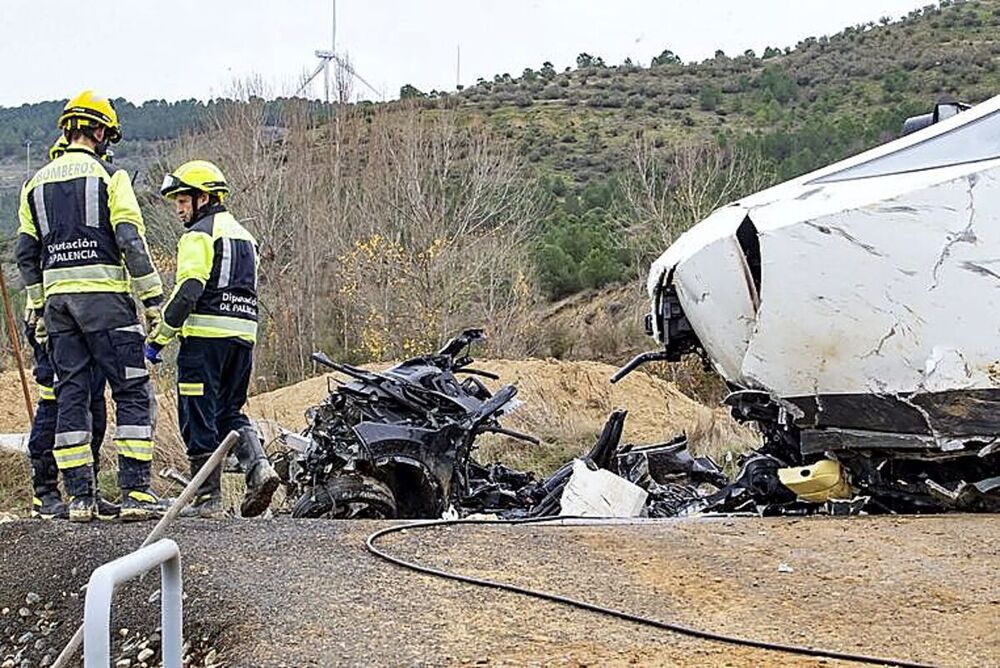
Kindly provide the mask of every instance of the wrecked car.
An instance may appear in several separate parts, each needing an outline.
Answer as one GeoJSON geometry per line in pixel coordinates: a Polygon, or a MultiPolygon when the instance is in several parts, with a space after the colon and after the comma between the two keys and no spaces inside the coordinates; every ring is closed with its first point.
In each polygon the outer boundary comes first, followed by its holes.
{"type": "Polygon", "coordinates": [[[411,358],[385,371],[377,372],[335,362],[322,353],[313,354],[313,360],[350,378],[347,382],[336,381],[323,403],[307,411],[309,425],[302,435],[286,435],[285,443],[289,448],[275,463],[290,499],[295,499],[291,512],[294,517],[327,518],[437,518],[449,508],[474,506],[485,499],[500,505],[516,503],[514,491],[531,481],[530,476],[495,465],[489,468],[476,463],[471,456],[477,436],[494,432],[537,443],[532,437],[502,428],[498,420],[515,406],[516,387],[507,384],[493,394],[476,376],[498,379],[495,375],[471,367],[470,346],[486,339],[482,329],[469,329],[454,338],[436,353],[411,358]]]}
{"type": "Polygon", "coordinates": [[[737,420],[758,424],[764,443],[754,458],[764,477],[802,501],[857,500],[869,511],[1000,510],[1000,183],[1000,96],[973,107],[945,101],[931,113],[908,120],[901,138],[723,206],[677,239],[651,266],[647,286],[652,305],[645,327],[663,347],[635,358],[618,376],[649,360],[677,360],[689,353],[700,354],[732,390],[726,401],[737,420]]]}

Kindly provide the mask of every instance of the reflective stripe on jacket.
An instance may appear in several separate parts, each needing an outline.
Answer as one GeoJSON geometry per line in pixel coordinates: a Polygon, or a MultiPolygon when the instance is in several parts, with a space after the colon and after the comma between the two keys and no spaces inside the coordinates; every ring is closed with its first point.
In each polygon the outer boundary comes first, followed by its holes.
{"type": "Polygon", "coordinates": [[[165,344],[176,334],[186,337],[219,338],[237,338],[252,344],[256,342],[257,326],[257,244],[253,236],[220,204],[209,208],[208,214],[198,220],[183,234],[178,243],[176,284],[164,310],[164,324],[156,343],[165,344]],[[190,295],[192,288],[199,294],[190,295]]]}

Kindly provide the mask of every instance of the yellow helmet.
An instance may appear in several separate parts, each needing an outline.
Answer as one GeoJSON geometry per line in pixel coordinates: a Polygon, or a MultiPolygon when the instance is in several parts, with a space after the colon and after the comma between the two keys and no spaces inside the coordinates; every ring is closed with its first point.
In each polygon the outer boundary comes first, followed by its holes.
{"type": "Polygon", "coordinates": [[[121,138],[122,134],[117,114],[110,100],[99,96],[91,90],[85,90],[68,101],[58,121],[58,127],[63,130],[105,126],[108,130],[107,140],[112,143],[118,142],[121,138]]]}
{"type": "Polygon", "coordinates": [[[165,197],[170,198],[184,191],[195,190],[218,196],[221,201],[230,190],[222,171],[214,164],[208,161],[200,160],[194,160],[183,164],[172,172],[164,177],[160,192],[165,197]]]}
{"type": "Polygon", "coordinates": [[[69,145],[69,142],[65,135],[60,135],[50,148],[48,154],[50,161],[55,159],[63,155],[69,145]]]}

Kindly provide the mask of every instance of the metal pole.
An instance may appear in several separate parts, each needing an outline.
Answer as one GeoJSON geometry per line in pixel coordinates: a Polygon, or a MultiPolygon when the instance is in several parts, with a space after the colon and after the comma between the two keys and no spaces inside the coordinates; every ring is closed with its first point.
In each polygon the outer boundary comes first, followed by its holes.
{"type": "MultiPolygon", "coordinates": [[[[187,504],[193,499],[202,483],[206,480],[213,470],[222,464],[230,448],[235,444],[239,437],[237,431],[231,431],[223,440],[200,471],[193,478],[146,538],[140,547],[144,547],[161,538],[165,532],[167,527],[187,504]]],[[[66,668],[83,641],[84,625],[81,624],[63,650],[52,665],[52,668],[66,668]]]]}
{"type": "MultiPolygon", "coordinates": [[[[331,44],[331,55],[336,56],[336,0],[332,0],[332,21],[331,44]]],[[[330,102],[330,77],[329,70],[331,61],[329,58],[325,60],[324,73],[324,81],[325,101],[328,105],[330,102]]]]}
{"type": "Polygon", "coordinates": [[[183,636],[183,596],[182,573],[179,552],[177,558],[165,562],[161,568],[161,620],[162,642],[161,653],[164,668],[182,668],[183,636]]]}
{"type": "Polygon", "coordinates": [[[15,327],[15,323],[2,265],[0,263],[0,290],[3,302],[8,331],[21,382],[27,412],[30,422],[34,421],[33,405],[22,357],[18,333],[15,327]]]}
{"type": "Polygon", "coordinates": [[[327,58],[324,61],[323,71],[324,75],[324,99],[327,105],[330,101],[330,78],[329,74],[330,60],[331,59],[327,58]]]}

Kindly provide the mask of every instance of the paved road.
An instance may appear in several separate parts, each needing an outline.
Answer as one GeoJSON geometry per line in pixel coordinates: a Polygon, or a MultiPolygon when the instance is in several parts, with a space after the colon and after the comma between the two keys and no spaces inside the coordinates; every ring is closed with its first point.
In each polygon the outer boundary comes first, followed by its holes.
{"type": "MultiPolygon", "coordinates": [[[[391,536],[385,544],[404,555],[463,572],[545,588],[638,613],[723,632],[954,666],[1000,666],[1000,516],[950,516],[927,518],[851,518],[680,520],[622,526],[457,527],[391,536]]],[[[218,663],[228,666],[435,665],[562,665],[809,666],[842,664],[709,643],[523,597],[407,573],[367,555],[363,537],[382,524],[366,522],[295,521],[281,518],[262,521],[184,521],[172,532],[184,555],[187,636],[193,664],[218,663]]],[[[35,666],[65,640],[83,604],[78,592],[93,568],[137,545],[150,526],[94,525],[84,527],[24,521],[0,524],[0,608],[10,608],[0,619],[0,663],[21,649],[19,660],[35,666]]],[[[156,577],[123,589],[115,621],[116,655],[134,658],[157,622],[156,577]]]]}

